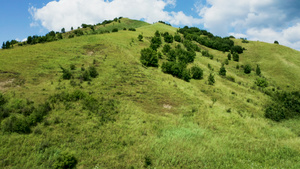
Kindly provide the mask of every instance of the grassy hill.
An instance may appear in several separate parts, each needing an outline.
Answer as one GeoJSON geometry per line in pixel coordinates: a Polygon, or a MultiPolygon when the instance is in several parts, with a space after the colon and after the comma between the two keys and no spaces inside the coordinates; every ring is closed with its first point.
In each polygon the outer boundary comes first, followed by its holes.
{"type": "MultiPolygon", "coordinates": [[[[187,82],[162,72],[160,67],[156,68],[143,66],[140,61],[140,51],[149,46],[155,31],[168,32],[174,36],[178,29],[161,23],[149,24],[124,18],[117,22],[96,26],[97,33],[89,33],[90,28],[80,29],[84,32],[83,36],[68,38],[72,32],[65,33],[62,40],[32,45],[16,46],[12,49],[0,50],[0,91],[4,97],[0,98],[0,107],[4,107],[1,117],[0,152],[0,168],[59,168],[66,164],[70,167],[83,168],[300,168],[300,118],[289,119],[278,122],[265,118],[265,109],[274,98],[269,93],[280,91],[295,91],[300,89],[300,52],[280,45],[257,42],[242,43],[241,39],[232,39],[236,45],[240,45],[246,49],[240,56],[240,62],[229,61],[226,66],[227,73],[233,80],[219,76],[218,72],[228,53],[215,50],[199,45],[202,51],[207,50],[214,55],[213,60],[203,56],[197,51],[195,61],[188,66],[197,65],[204,71],[204,79],[187,82]],[[258,87],[255,83],[257,76],[254,71],[246,75],[241,67],[249,63],[254,69],[258,63],[263,75],[270,85],[265,88],[258,87]],[[91,67],[95,67],[99,75],[89,81],[83,81],[84,73],[91,67]],[[63,73],[61,67],[70,71],[73,76],[70,80],[62,79],[63,73]],[[215,76],[215,85],[208,85],[207,78],[212,71],[215,76]],[[110,31],[117,27],[119,32],[101,33],[104,29],[110,31]],[[141,33],[144,38],[141,42],[137,38],[141,33]],[[75,70],[69,70],[71,65],[75,66],[75,70]],[[137,31],[129,31],[128,28],[135,28],[137,31]],[[25,124],[31,124],[28,128],[25,124]],[[13,130],[15,126],[18,130],[13,130]]],[[[163,54],[159,66],[167,59],[163,54]]],[[[181,43],[175,42],[170,45],[174,47],[181,43]]]]}

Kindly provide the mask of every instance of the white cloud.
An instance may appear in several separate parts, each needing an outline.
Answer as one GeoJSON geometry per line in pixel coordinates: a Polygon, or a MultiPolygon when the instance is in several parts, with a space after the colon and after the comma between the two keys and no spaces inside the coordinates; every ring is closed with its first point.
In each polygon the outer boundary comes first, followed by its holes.
{"type": "Polygon", "coordinates": [[[281,41],[282,44],[299,50],[300,36],[300,12],[296,13],[297,9],[299,9],[300,5],[299,1],[295,0],[287,0],[290,2],[285,2],[277,0],[206,0],[206,5],[199,2],[195,4],[197,10],[200,17],[202,17],[202,21],[204,28],[211,32],[220,36],[225,36],[232,35],[238,37],[242,37],[255,40],[259,40],[269,42],[274,42],[274,40],[281,41]]]}
{"type": "Polygon", "coordinates": [[[60,0],[58,1],[52,1],[50,2],[42,8],[39,9],[32,7],[29,9],[34,21],[33,21],[31,25],[34,26],[38,23],[49,30],[53,30],[57,31],[64,27],[68,31],[72,26],[75,27],[79,26],[83,23],[90,24],[94,24],[104,21],[102,20],[112,19],[119,16],[128,17],[132,19],[142,19],[150,23],[156,22],[160,20],[168,22],[175,25],[184,24],[191,25],[200,23],[199,20],[189,16],[187,16],[182,12],[168,12],[164,10],[167,5],[175,7],[176,3],[176,0],[115,0],[111,1],[101,0],[60,0]]]}

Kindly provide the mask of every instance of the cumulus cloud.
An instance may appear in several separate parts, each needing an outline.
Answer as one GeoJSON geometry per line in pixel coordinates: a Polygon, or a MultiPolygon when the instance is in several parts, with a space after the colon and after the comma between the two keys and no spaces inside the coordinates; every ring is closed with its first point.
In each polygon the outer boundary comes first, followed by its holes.
{"type": "Polygon", "coordinates": [[[103,21],[104,20],[112,19],[119,16],[128,17],[132,19],[142,19],[150,23],[156,22],[162,20],[170,23],[174,25],[186,24],[187,25],[199,24],[201,19],[197,19],[190,16],[186,16],[183,12],[168,12],[164,10],[167,5],[172,6],[171,7],[176,5],[176,0],[114,0],[110,1],[104,0],[60,0],[58,1],[52,1],[43,7],[39,9],[32,7],[29,9],[34,21],[31,25],[34,26],[40,24],[49,30],[53,30],[57,31],[63,28],[70,29],[71,26],[75,27],[79,26],[83,23],[90,24],[95,24],[103,21]]]}
{"type": "Polygon", "coordinates": [[[300,28],[300,15],[299,11],[300,7],[300,1],[296,0],[288,0],[284,1],[276,0],[206,0],[205,4],[201,3],[202,1],[195,4],[198,10],[198,15],[202,18],[202,22],[205,28],[215,34],[223,36],[233,35],[237,37],[242,37],[254,40],[259,40],[269,42],[274,42],[274,40],[279,40],[284,45],[300,50],[299,44],[300,40],[299,32],[300,28]]]}

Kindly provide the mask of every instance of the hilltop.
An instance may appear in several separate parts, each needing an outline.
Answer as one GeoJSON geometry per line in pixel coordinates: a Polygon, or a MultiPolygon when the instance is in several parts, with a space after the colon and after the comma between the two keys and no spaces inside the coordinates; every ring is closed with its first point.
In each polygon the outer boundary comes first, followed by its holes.
{"type": "MultiPolygon", "coordinates": [[[[10,49],[0,50],[0,93],[1,127],[0,142],[1,146],[0,163],[1,168],[58,168],[62,167],[95,168],[300,168],[299,96],[300,80],[300,52],[281,45],[250,41],[230,37],[220,39],[245,49],[239,55],[239,61],[227,60],[230,51],[213,49],[199,43],[190,35],[180,33],[179,29],[161,22],[152,24],[125,18],[119,18],[113,21],[95,25],[85,25],[81,28],[60,34],[61,38],[40,43],[15,45],[10,49]],[[169,44],[176,54],[173,63],[179,61],[177,49],[181,49],[182,53],[189,51],[183,41],[190,39],[189,45],[196,48],[191,51],[196,56],[183,67],[188,73],[194,65],[203,71],[202,77],[198,79],[191,78],[187,80],[171,73],[167,74],[162,66],[169,61],[171,54],[162,51],[165,45],[169,44]],[[162,44],[157,48],[157,66],[143,65],[140,59],[142,50],[151,46],[155,36],[160,36],[162,44]],[[172,36],[179,35],[182,41],[165,42],[164,35],[167,31],[172,36]],[[226,70],[226,75],[219,75],[222,64],[226,70]],[[208,78],[211,74],[216,82],[210,85],[208,78]],[[262,72],[259,76],[256,72],[257,64],[262,72]],[[245,70],[249,65],[251,73],[247,74],[245,70]]],[[[215,36],[208,33],[195,36],[211,39],[215,36]]],[[[58,33],[51,37],[58,38],[58,33]]]]}

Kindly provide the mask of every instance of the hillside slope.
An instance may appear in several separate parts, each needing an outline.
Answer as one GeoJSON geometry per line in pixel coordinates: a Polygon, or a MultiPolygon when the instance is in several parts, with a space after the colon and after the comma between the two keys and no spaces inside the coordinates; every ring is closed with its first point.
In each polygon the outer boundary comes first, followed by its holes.
{"type": "MultiPolygon", "coordinates": [[[[294,91],[299,89],[300,52],[279,45],[256,42],[243,43],[238,39],[232,40],[246,49],[240,56],[240,62],[231,61],[226,65],[227,75],[235,79],[231,81],[218,75],[219,70],[228,53],[215,50],[199,45],[202,51],[207,50],[214,55],[213,60],[202,56],[201,52],[197,52],[195,60],[190,66],[197,65],[204,71],[204,79],[187,82],[162,72],[161,68],[145,67],[140,63],[140,51],[149,46],[156,30],[174,35],[178,29],[161,23],[151,25],[123,18],[120,23],[110,23],[111,28],[134,27],[137,31],[119,30],[119,32],[88,35],[46,43],[22,46],[0,51],[0,90],[4,98],[0,98],[0,107],[4,107],[1,115],[0,154],[0,167],[5,168],[59,168],[63,166],[63,160],[68,161],[69,167],[86,168],[253,168],[300,168],[300,119],[297,118],[275,122],[264,117],[266,105],[274,99],[267,92],[281,90],[294,91]],[[263,74],[269,82],[269,87],[262,89],[254,85],[257,77],[254,72],[246,75],[241,67],[250,63],[253,69],[259,63],[263,74]],[[85,73],[91,67],[95,67],[99,75],[89,81],[84,81],[85,73]],[[70,65],[74,65],[75,69],[70,71],[73,77],[68,80],[62,78],[64,69],[70,69],[70,65]],[[216,83],[212,86],[207,84],[209,73],[214,73],[216,83]],[[139,34],[143,34],[143,42],[137,39],[139,34]],[[31,124],[29,128],[25,124],[31,124]]],[[[163,55],[159,63],[160,66],[167,58],[163,55]]],[[[170,46],[175,47],[180,42],[173,42],[170,46]]]]}

